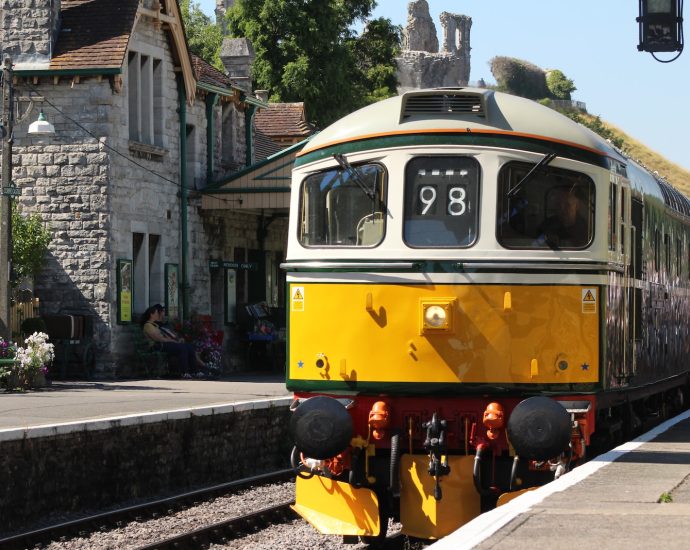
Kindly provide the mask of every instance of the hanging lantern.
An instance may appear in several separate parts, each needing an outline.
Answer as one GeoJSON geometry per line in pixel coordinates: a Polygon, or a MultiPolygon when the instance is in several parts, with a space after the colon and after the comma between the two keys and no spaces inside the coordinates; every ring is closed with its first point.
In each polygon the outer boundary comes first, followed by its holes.
{"type": "Polygon", "coordinates": [[[646,51],[651,53],[660,52],[681,52],[683,48],[682,7],[683,0],[639,0],[640,15],[637,19],[639,26],[640,43],[638,47],[638,51],[646,51]]]}

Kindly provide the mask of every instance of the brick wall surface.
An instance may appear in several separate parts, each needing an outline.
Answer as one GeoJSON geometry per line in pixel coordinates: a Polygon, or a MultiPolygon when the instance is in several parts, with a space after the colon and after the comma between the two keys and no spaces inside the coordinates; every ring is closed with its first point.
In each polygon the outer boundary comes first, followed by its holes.
{"type": "Polygon", "coordinates": [[[36,438],[22,438],[0,442],[0,485],[4,493],[0,500],[0,534],[27,528],[50,517],[57,511],[63,516],[101,510],[137,500],[151,499],[289,467],[290,442],[286,439],[286,427],[289,421],[289,407],[281,405],[266,408],[196,416],[159,422],[120,426],[112,421],[110,429],[74,431],[70,433],[36,438]]]}

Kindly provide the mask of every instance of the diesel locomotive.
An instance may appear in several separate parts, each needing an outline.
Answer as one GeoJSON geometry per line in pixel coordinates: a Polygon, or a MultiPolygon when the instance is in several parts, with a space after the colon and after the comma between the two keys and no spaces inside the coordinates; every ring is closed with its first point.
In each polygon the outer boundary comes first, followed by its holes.
{"type": "Polygon", "coordinates": [[[621,441],[643,427],[649,419],[662,418],[683,407],[689,381],[690,201],[662,178],[639,165],[592,131],[549,108],[529,100],[485,89],[449,88],[414,91],[370,105],[334,123],[309,141],[296,160],[293,174],[286,270],[288,323],[287,388],[294,392],[290,431],[295,443],[291,459],[298,473],[294,509],[322,533],[372,540],[385,536],[389,518],[399,519],[404,534],[427,539],[441,538],[484,511],[559,476],[586,458],[599,443],[621,441]]]}

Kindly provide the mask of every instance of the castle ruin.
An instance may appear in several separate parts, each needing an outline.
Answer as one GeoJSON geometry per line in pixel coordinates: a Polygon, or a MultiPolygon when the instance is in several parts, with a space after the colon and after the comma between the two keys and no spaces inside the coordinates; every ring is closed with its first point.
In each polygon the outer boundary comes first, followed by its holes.
{"type": "Polygon", "coordinates": [[[443,12],[440,16],[443,38],[440,52],[435,25],[429,13],[429,7],[426,0],[415,0],[408,3],[408,16],[407,25],[403,32],[403,49],[400,56],[396,58],[397,65],[398,94],[421,88],[466,86],[469,80],[470,70],[470,32],[472,19],[468,16],[443,12]]]}

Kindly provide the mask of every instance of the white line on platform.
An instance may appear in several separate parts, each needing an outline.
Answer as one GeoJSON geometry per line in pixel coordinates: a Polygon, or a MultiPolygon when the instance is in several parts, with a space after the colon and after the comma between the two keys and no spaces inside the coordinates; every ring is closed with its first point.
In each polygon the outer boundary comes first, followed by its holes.
{"type": "Polygon", "coordinates": [[[194,416],[199,416],[237,413],[248,410],[287,406],[292,402],[293,398],[289,397],[276,397],[257,400],[238,401],[233,403],[191,407],[168,410],[136,413],[104,418],[97,418],[16,428],[10,428],[0,429],[0,442],[26,438],[48,437],[80,431],[94,431],[133,425],[184,419],[194,416]]]}
{"type": "Polygon", "coordinates": [[[504,505],[482,514],[457,530],[429,547],[434,550],[469,550],[485,540],[509,522],[521,514],[526,512],[552,494],[562,491],[585,479],[600,469],[650,441],[676,424],[690,417],[690,410],[664,422],[652,430],[629,442],[625,443],[606,453],[595,458],[565,474],[558,479],[533,491],[525,493],[504,505]]]}

